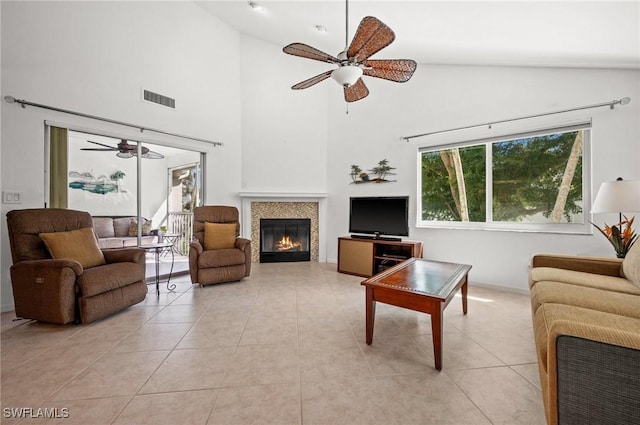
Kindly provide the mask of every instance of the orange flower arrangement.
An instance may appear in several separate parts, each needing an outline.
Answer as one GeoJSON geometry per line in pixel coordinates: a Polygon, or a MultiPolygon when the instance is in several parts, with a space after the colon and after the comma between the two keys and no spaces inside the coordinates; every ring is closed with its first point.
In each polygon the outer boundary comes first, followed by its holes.
{"type": "Polygon", "coordinates": [[[632,227],[635,216],[630,219],[623,215],[624,220],[614,226],[611,227],[605,224],[603,229],[591,222],[609,241],[613,246],[616,252],[617,258],[624,258],[631,247],[635,242],[638,237],[632,227]]]}

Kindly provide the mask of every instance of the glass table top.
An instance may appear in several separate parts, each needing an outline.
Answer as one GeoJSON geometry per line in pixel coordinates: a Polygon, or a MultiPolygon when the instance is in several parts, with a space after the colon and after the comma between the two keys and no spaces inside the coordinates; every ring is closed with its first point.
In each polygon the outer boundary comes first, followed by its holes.
{"type": "Polygon", "coordinates": [[[390,287],[399,290],[406,291],[439,298],[446,298],[462,279],[464,279],[471,267],[470,265],[434,261],[412,258],[396,266],[366,280],[362,284],[366,286],[373,286],[390,287]]]}

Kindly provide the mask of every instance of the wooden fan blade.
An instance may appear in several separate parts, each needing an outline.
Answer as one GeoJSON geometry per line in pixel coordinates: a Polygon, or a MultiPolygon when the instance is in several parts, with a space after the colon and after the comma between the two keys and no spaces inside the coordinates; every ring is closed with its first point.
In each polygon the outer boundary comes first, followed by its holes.
{"type": "Polygon", "coordinates": [[[390,28],[375,17],[365,17],[361,22],[351,43],[346,54],[350,60],[355,60],[355,62],[360,63],[393,42],[395,38],[395,34],[390,28]]]}
{"type": "Polygon", "coordinates": [[[296,84],[291,88],[294,90],[305,89],[310,87],[330,77],[333,71],[331,70],[315,76],[296,84]]]}
{"type": "Polygon", "coordinates": [[[362,99],[368,96],[369,92],[368,88],[366,86],[361,78],[359,78],[356,83],[348,87],[344,87],[344,94],[346,102],[354,102],[362,99]]]}
{"type": "Polygon", "coordinates": [[[301,43],[293,43],[288,45],[283,48],[283,52],[292,55],[311,59],[329,63],[340,63],[340,60],[335,57],[321,51],[305,44],[301,43]]]}
{"type": "Polygon", "coordinates": [[[364,75],[380,78],[396,82],[406,82],[411,78],[417,66],[416,62],[412,60],[399,59],[397,60],[367,60],[362,63],[365,67],[363,71],[364,75]]]}

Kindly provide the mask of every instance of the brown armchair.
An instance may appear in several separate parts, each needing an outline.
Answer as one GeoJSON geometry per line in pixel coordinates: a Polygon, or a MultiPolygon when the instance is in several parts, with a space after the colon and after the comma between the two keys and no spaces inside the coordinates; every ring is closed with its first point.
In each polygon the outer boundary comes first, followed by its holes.
{"type": "Polygon", "coordinates": [[[251,240],[238,237],[240,227],[238,210],[234,207],[226,206],[202,206],[194,208],[193,229],[194,239],[190,245],[189,258],[189,265],[191,280],[194,284],[206,285],[240,280],[250,275],[251,265],[251,240]]]}
{"type": "Polygon", "coordinates": [[[70,232],[90,228],[90,232],[82,232],[94,236],[92,216],[86,212],[62,209],[26,209],[7,212],[7,223],[13,263],[10,269],[16,316],[46,322],[62,324],[73,322],[89,323],[144,300],[147,290],[145,279],[145,257],[143,249],[131,248],[100,251],[95,244],[100,260],[100,265],[83,267],[79,261],[68,259],[54,259],[40,234],[51,234],[66,235],[70,232]]]}

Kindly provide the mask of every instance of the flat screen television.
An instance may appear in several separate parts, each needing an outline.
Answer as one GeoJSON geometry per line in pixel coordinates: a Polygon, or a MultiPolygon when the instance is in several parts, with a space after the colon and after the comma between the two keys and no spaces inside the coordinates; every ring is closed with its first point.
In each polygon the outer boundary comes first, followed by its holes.
{"type": "MultiPolygon", "coordinates": [[[[408,212],[409,196],[396,196],[394,197],[350,197],[350,204],[349,227],[349,233],[371,235],[370,238],[379,238],[383,239],[385,235],[400,236],[408,236],[409,229],[408,222],[408,212]]],[[[351,235],[357,237],[360,235],[351,235]]]]}

